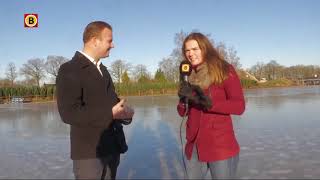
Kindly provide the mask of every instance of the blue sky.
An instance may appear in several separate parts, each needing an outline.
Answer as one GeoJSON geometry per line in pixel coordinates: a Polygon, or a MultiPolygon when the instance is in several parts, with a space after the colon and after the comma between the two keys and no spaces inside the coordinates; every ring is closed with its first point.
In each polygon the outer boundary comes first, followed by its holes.
{"type": "Polygon", "coordinates": [[[82,35],[84,27],[90,22],[96,20],[103,20],[113,25],[115,47],[111,52],[110,57],[101,61],[108,66],[114,60],[121,59],[134,64],[143,64],[147,66],[149,71],[154,72],[158,66],[158,62],[169,56],[174,47],[174,34],[181,31],[188,32],[196,29],[206,34],[210,33],[212,38],[217,42],[222,41],[228,46],[233,46],[237,51],[243,68],[248,68],[260,61],[267,63],[272,59],[285,66],[301,64],[308,65],[320,65],[320,0],[240,0],[236,1],[226,0],[94,0],[88,1],[72,0],[2,0],[0,8],[2,22],[0,30],[0,77],[2,77],[9,62],[14,62],[18,68],[30,58],[45,58],[49,55],[60,55],[71,58],[76,50],[82,49],[82,35]],[[26,29],[23,25],[23,13],[37,13],[39,17],[39,27],[35,29],[26,29]]]}

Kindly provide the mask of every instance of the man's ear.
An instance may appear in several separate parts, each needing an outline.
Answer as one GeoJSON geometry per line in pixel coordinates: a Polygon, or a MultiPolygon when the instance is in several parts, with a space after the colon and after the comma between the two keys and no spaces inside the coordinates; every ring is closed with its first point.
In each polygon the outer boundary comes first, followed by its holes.
{"type": "Polygon", "coordinates": [[[90,40],[92,41],[92,45],[95,47],[97,47],[99,42],[99,39],[96,37],[94,37],[90,40]]]}
{"type": "Polygon", "coordinates": [[[97,47],[99,42],[99,39],[96,37],[91,37],[91,38],[87,43],[87,45],[93,48],[97,47]]]}

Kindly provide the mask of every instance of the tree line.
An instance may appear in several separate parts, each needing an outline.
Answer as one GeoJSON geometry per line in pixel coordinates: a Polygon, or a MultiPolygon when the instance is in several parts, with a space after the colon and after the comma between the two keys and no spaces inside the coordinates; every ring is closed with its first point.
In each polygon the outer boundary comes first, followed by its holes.
{"type": "MultiPolygon", "coordinates": [[[[121,95],[125,94],[130,95],[135,94],[139,95],[144,94],[164,94],[168,90],[174,92],[178,86],[179,78],[179,67],[180,63],[183,59],[183,55],[181,49],[183,41],[188,33],[181,31],[174,35],[174,42],[175,46],[169,56],[164,58],[158,63],[158,67],[156,71],[153,75],[144,64],[140,64],[134,65],[122,59],[118,59],[112,62],[108,69],[115,84],[117,92],[121,95]]],[[[55,94],[55,88],[48,86],[41,86],[40,82],[44,79],[48,77],[55,79],[61,65],[69,60],[67,57],[51,55],[45,59],[39,58],[28,59],[18,71],[13,62],[9,63],[5,71],[5,78],[0,80],[0,96],[24,94],[40,95],[43,92],[51,92],[46,94],[50,96],[55,94]],[[17,80],[18,76],[24,76],[25,80],[19,81],[17,80]],[[42,88],[47,89],[42,91],[42,88]]],[[[264,78],[267,80],[288,79],[293,80],[312,77],[316,75],[320,75],[320,67],[315,65],[299,65],[287,67],[280,65],[275,60],[271,60],[267,63],[260,61],[247,70],[241,68],[240,58],[238,57],[237,52],[233,46],[228,46],[223,42],[216,42],[211,38],[211,34],[206,34],[209,38],[211,42],[221,55],[225,59],[236,68],[239,73],[242,85],[245,87],[258,84],[254,81],[249,79],[241,72],[246,71],[255,76],[259,80],[264,78]]],[[[198,32],[196,29],[191,32],[198,32]]]]}
{"type": "MultiPolygon", "coordinates": [[[[177,83],[179,80],[179,67],[180,63],[183,59],[183,56],[181,48],[184,40],[189,33],[183,32],[185,31],[180,31],[174,35],[174,41],[175,47],[172,51],[169,56],[162,59],[158,64],[158,68],[155,73],[153,77],[150,76],[150,73],[145,65],[141,64],[134,66],[124,60],[117,60],[112,63],[110,68],[110,72],[116,84],[117,83],[123,83],[136,82],[140,83],[141,82],[146,83],[144,82],[173,83],[177,83]]],[[[237,52],[233,46],[229,47],[223,42],[216,42],[211,38],[211,34],[206,34],[209,38],[211,42],[217,49],[222,56],[231,64],[237,69],[241,68],[240,58],[238,57],[237,52]]],[[[198,30],[194,30],[191,32],[198,32],[198,30]]]]}
{"type": "Polygon", "coordinates": [[[287,79],[292,80],[296,80],[310,78],[319,78],[320,72],[320,66],[318,65],[298,65],[286,67],[282,65],[281,65],[275,60],[271,60],[267,63],[265,63],[260,61],[258,62],[249,69],[249,72],[255,76],[259,80],[263,78],[267,80],[287,79]]]}
{"type": "Polygon", "coordinates": [[[67,57],[50,55],[46,59],[46,60],[42,58],[35,58],[27,60],[27,62],[23,64],[21,68],[18,70],[14,62],[10,62],[7,66],[5,73],[5,78],[1,80],[0,88],[1,87],[27,86],[35,86],[40,87],[40,81],[44,79],[49,76],[50,77],[56,78],[58,74],[59,69],[61,65],[69,60],[69,59],[65,58],[67,57]],[[24,76],[25,79],[21,81],[17,81],[18,76],[24,76]]]}

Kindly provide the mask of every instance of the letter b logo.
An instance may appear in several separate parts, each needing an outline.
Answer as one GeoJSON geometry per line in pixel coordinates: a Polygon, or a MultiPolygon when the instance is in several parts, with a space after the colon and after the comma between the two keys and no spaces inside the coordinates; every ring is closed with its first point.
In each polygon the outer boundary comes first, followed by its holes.
{"type": "Polygon", "coordinates": [[[24,14],[24,27],[31,28],[39,27],[38,26],[38,15],[36,14],[24,14]]]}

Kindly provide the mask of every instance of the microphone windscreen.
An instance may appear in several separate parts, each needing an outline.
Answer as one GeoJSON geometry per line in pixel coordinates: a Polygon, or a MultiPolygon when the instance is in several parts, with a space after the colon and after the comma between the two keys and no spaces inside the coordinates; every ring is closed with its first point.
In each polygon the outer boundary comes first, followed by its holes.
{"type": "Polygon", "coordinates": [[[185,60],[186,61],[182,61],[180,65],[180,74],[183,76],[189,76],[191,73],[192,68],[191,70],[191,64],[190,62],[185,60]]]}

